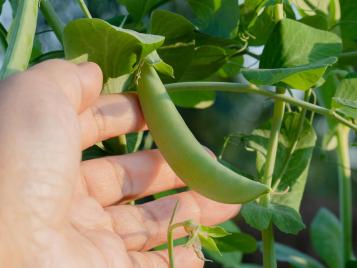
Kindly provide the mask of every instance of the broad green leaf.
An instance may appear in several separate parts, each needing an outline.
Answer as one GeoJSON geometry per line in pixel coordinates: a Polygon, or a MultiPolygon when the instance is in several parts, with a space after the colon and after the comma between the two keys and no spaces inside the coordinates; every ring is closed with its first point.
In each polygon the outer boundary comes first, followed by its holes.
{"type": "MultiPolygon", "coordinates": [[[[280,130],[277,158],[273,178],[273,186],[277,181],[277,177],[282,177],[277,190],[284,192],[289,188],[289,192],[281,195],[273,195],[273,202],[292,207],[297,211],[299,211],[299,209],[307,178],[312,153],[316,140],[316,135],[314,130],[310,123],[306,120],[304,121],[303,128],[294,151],[289,161],[288,161],[285,173],[282,176],[283,169],[286,164],[291,146],[295,139],[297,127],[299,123],[299,113],[286,113],[280,130]]],[[[262,176],[266,159],[266,154],[269,142],[271,125],[270,121],[261,126],[259,129],[254,130],[251,135],[247,135],[242,139],[248,142],[248,146],[257,152],[257,157],[256,162],[257,166],[258,176],[262,176]]]]}
{"type": "MultiPolygon", "coordinates": [[[[227,56],[224,50],[218,47],[214,46],[203,46],[195,48],[191,61],[187,66],[180,80],[183,81],[188,81],[201,80],[211,75],[219,70],[227,61],[227,56]]],[[[206,108],[212,105],[215,99],[216,94],[212,91],[202,92],[186,92],[174,92],[170,93],[170,95],[175,104],[184,107],[206,108]]]]}
{"type": "Polygon", "coordinates": [[[215,238],[224,237],[228,235],[230,235],[230,233],[226,231],[223,227],[219,226],[201,226],[200,228],[202,232],[206,234],[211,237],[215,238]]]}
{"type": "Polygon", "coordinates": [[[322,30],[328,30],[328,21],[326,16],[322,15],[314,15],[310,16],[306,16],[299,20],[301,22],[312,27],[322,30]]]}
{"type": "Polygon", "coordinates": [[[234,232],[227,236],[219,238],[214,239],[219,249],[222,253],[227,252],[233,252],[240,251],[243,253],[251,253],[255,251],[256,251],[257,245],[255,238],[250,235],[244,233],[238,232],[234,232]]]}
{"type": "Polygon", "coordinates": [[[332,108],[339,112],[343,113],[345,115],[354,119],[357,119],[357,74],[349,75],[340,82],[338,86],[334,97],[332,101],[332,108]]]}
{"type": "Polygon", "coordinates": [[[219,47],[215,46],[210,46],[202,46],[195,48],[194,53],[190,62],[187,66],[183,75],[180,80],[184,81],[188,81],[201,80],[206,78],[218,71],[228,60],[228,56],[226,54],[225,50],[219,47]]]}
{"type": "MultiPolygon", "coordinates": [[[[253,36],[253,37],[249,39],[249,45],[255,46],[264,45],[272,32],[277,21],[274,16],[274,1],[256,0],[245,0],[241,7],[241,26],[253,36]]],[[[289,18],[295,18],[295,15],[287,1],[285,1],[284,8],[285,15],[289,18]]]]}
{"type": "Polygon", "coordinates": [[[276,255],[277,259],[282,262],[287,262],[295,268],[323,268],[325,267],[316,260],[311,257],[283,244],[276,243],[275,245],[276,255]]]}
{"type": "Polygon", "coordinates": [[[151,19],[150,32],[154,34],[161,35],[165,36],[165,41],[164,46],[169,45],[173,45],[179,43],[191,42],[194,38],[195,32],[194,34],[195,27],[192,23],[183,16],[169,11],[163,10],[156,10],[151,14],[151,19]]]}
{"type": "Polygon", "coordinates": [[[197,23],[201,31],[210,35],[222,37],[227,38],[235,38],[238,32],[239,22],[239,6],[238,1],[234,0],[188,0],[188,2],[192,8],[197,18],[197,23]]]}
{"type": "Polygon", "coordinates": [[[64,46],[66,58],[78,63],[79,62],[90,61],[95,62],[102,68],[106,88],[105,93],[121,92],[119,86],[123,84],[127,81],[128,75],[136,69],[140,60],[162,45],[164,41],[164,37],[155,35],[143,34],[131,30],[115,27],[100,19],[77,19],[67,24],[64,31],[64,46]]]}
{"type": "Polygon", "coordinates": [[[133,18],[135,21],[139,21],[146,15],[154,8],[169,1],[170,0],[117,0],[120,4],[124,5],[129,13],[133,18]]]}
{"type": "Polygon", "coordinates": [[[194,25],[184,17],[178,14],[163,10],[157,10],[152,13],[150,27],[150,32],[153,34],[165,36],[165,41],[162,47],[158,49],[158,53],[165,62],[173,67],[174,71],[175,79],[170,79],[167,77],[163,77],[163,82],[169,82],[178,81],[182,76],[192,58],[194,53],[195,43],[194,25]],[[177,60],[179,59],[186,59],[184,60],[177,60]]]}
{"type": "Polygon", "coordinates": [[[305,228],[305,224],[304,224],[300,215],[296,210],[290,207],[282,205],[272,203],[271,205],[272,213],[272,220],[275,226],[281,231],[285,233],[292,234],[296,234],[300,231],[305,228]]]}
{"type": "Polygon", "coordinates": [[[254,228],[259,230],[263,230],[267,229],[271,221],[272,217],[272,210],[261,205],[255,202],[249,202],[251,203],[244,204],[242,210],[241,209],[241,214],[247,224],[254,228]]]}
{"type": "Polygon", "coordinates": [[[330,268],[343,268],[343,257],[341,249],[342,247],[341,240],[342,242],[342,231],[340,223],[336,217],[330,211],[325,208],[321,208],[318,212],[314,218],[310,229],[312,244],[314,249],[330,268]]]}
{"type": "Polygon", "coordinates": [[[204,109],[210,107],[214,103],[215,97],[215,92],[210,91],[204,92],[193,92],[191,91],[187,92],[183,91],[181,92],[171,92],[169,93],[172,100],[175,104],[181,107],[190,108],[204,109]]]}
{"type": "Polygon", "coordinates": [[[341,34],[343,41],[344,49],[347,50],[356,50],[357,48],[357,41],[356,43],[357,37],[357,1],[353,0],[340,0],[341,18],[339,24],[341,30],[341,34]]]}
{"type": "MultiPolygon", "coordinates": [[[[164,61],[172,66],[174,70],[174,78],[163,77],[163,82],[171,82],[181,80],[186,72],[186,76],[193,70],[193,74],[195,77],[195,73],[201,74],[200,78],[196,76],[193,80],[202,78],[201,69],[207,70],[204,75],[209,75],[217,70],[220,66],[216,66],[208,58],[209,54],[204,58],[205,48],[202,49],[194,47],[195,30],[195,26],[183,16],[164,10],[157,10],[152,13],[150,31],[151,33],[165,36],[165,41],[163,46],[157,50],[160,56],[164,61]],[[193,69],[196,67],[190,67],[192,61],[192,64],[203,63],[204,67],[200,69],[193,69]],[[179,59],[186,59],[184,60],[177,60],[179,59]]],[[[215,92],[177,92],[169,94],[176,105],[189,108],[206,108],[212,105],[215,98],[215,92]]],[[[218,47],[220,55],[224,53],[218,47]]],[[[215,49],[211,54],[217,53],[215,49]]]]}
{"type": "Polygon", "coordinates": [[[233,77],[237,75],[241,69],[242,65],[243,67],[244,60],[243,56],[241,56],[237,57],[229,58],[226,64],[224,64],[218,73],[221,77],[225,78],[229,78],[233,77]]]}
{"type": "Polygon", "coordinates": [[[243,264],[242,264],[238,267],[243,268],[261,268],[263,267],[255,264],[251,264],[245,263],[243,264]]]}
{"type": "Polygon", "coordinates": [[[282,19],[275,27],[264,49],[261,57],[260,68],[286,68],[309,64],[331,57],[335,57],[339,55],[342,49],[341,39],[336,34],[329,32],[316,29],[294,20],[288,19],[282,19]]]}
{"type": "Polygon", "coordinates": [[[335,62],[334,58],[340,54],[342,47],[340,38],[336,35],[330,32],[319,30],[296,21],[289,19],[283,19],[276,25],[265,46],[260,59],[260,70],[252,70],[248,79],[252,79],[256,82],[262,84],[268,84],[266,83],[276,84],[280,81],[284,84],[293,88],[305,90],[314,85],[319,81],[327,67],[335,62]],[[301,68],[300,70],[293,68],[301,68]]]}
{"type": "Polygon", "coordinates": [[[324,59],[320,60],[314,63],[287,68],[265,69],[245,69],[241,71],[247,80],[255,84],[262,85],[271,85],[282,84],[291,88],[299,89],[303,90],[307,90],[314,86],[319,80],[322,77],[328,66],[334,64],[338,59],[334,57],[324,59]]]}

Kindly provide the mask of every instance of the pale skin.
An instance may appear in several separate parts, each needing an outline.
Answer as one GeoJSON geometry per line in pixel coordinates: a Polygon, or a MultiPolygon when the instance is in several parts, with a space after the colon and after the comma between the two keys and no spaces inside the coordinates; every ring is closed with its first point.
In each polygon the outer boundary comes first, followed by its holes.
{"type": "MultiPolygon", "coordinates": [[[[52,60],[40,64],[22,73],[0,82],[0,267],[64,267],[69,268],[132,267],[155,268],[168,267],[167,251],[149,251],[154,247],[165,243],[168,224],[175,203],[179,199],[179,205],[175,218],[175,222],[191,219],[205,225],[214,225],[225,221],[238,213],[239,205],[226,205],[211,201],[191,191],[134,206],[128,204],[128,200],[140,198],[169,189],[182,187],[183,183],[179,180],[157,150],[148,150],[122,156],[114,156],[81,162],[81,151],[107,138],[147,129],[135,94],[100,95],[102,84],[102,74],[98,66],[93,63],[77,65],[61,60],[52,60]]],[[[175,247],[175,259],[179,267],[204,267],[191,248],[175,247]]],[[[183,230],[177,230],[175,237],[185,236],[183,230]]]]}

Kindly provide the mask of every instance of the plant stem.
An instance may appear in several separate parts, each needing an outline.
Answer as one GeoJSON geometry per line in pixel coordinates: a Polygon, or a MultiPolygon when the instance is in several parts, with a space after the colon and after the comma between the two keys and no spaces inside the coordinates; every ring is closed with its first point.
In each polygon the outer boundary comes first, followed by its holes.
{"type": "Polygon", "coordinates": [[[177,201],[174,208],[170,219],[169,222],[167,234],[168,251],[170,268],[174,268],[175,267],[174,258],[174,247],[173,230],[178,227],[183,226],[183,224],[182,223],[172,224],[173,223],[176,212],[179,202],[180,201],[177,201]]]}
{"type": "MultiPolygon", "coordinates": [[[[271,187],[272,181],[275,165],[278,146],[280,130],[281,126],[284,116],[285,105],[284,101],[280,100],[275,100],[271,131],[268,148],[264,169],[264,173],[262,179],[262,183],[267,185],[267,186],[271,187]]],[[[269,227],[265,230],[262,231],[263,249],[263,262],[264,268],[275,268],[277,267],[275,251],[273,229],[272,223],[270,223],[269,227]]],[[[261,197],[259,201],[263,206],[268,207],[270,203],[270,193],[269,193],[261,197]]],[[[285,94],[285,89],[277,88],[277,94],[285,94]]]]}
{"type": "Polygon", "coordinates": [[[48,24],[50,25],[61,44],[63,43],[63,34],[64,24],[60,18],[55,11],[53,6],[50,0],[41,0],[40,5],[40,9],[48,24]]]}
{"type": "Polygon", "coordinates": [[[350,130],[346,127],[341,125],[338,127],[336,135],[337,139],[337,155],[339,164],[338,166],[339,188],[340,219],[342,227],[342,237],[343,255],[344,265],[353,258],[352,241],[352,195],[351,174],[351,170],[349,150],[349,144],[348,139],[350,130]]]}
{"type": "Polygon", "coordinates": [[[5,54],[3,65],[0,72],[0,79],[4,79],[9,76],[17,72],[24,71],[27,67],[31,57],[33,42],[34,38],[36,29],[38,12],[38,7],[39,3],[38,0],[19,0],[15,18],[14,18],[8,38],[9,44],[5,54]]]}
{"type": "Polygon", "coordinates": [[[271,222],[269,226],[269,227],[261,232],[262,233],[263,253],[263,262],[264,268],[268,268],[277,267],[275,251],[274,238],[273,227],[271,222]]]}
{"type": "MultiPolygon", "coordinates": [[[[293,138],[293,141],[284,160],[283,165],[283,166],[275,184],[273,188],[274,189],[278,187],[278,183],[279,183],[286,172],[293,154],[295,151],[296,147],[298,144],[300,135],[303,129],[307,110],[306,109],[302,109],[300,113],[299,119],[297,127],[295,134],[293,138]]],[[[309,100],[311,90],[305,91],[305,95],[304,100],[307,101],[309,100]]]]}
{"type": "MultiPolygon", "coordinates": [[[[262,179],[262,183],[267,185],[267,186],[271,187],[273,174],[275,166],[276,156],[278,147],[278,143],[281,125],[283,120],[284,115],[285,105],[284,101],[279,100],[275,100],[271,131],[268,148],[264,169],[264,173],[262,179]]],[[[264,206],[268,206],[270,201],[270,193],[269,193],[261,197],[260,201],[264,206]]],[[[285,90],[277,88],[277,93],[284,94],[285,90]]]]}
{"type": "Polygon", "coordinates": [[[87,6],[84,1],[85,0],[76,0],[78,3],[82,11],[87,18],[92,18],[92,16],[87,6]]]}
{"type": "Polygon", "coordinates": [[[283,3],[280,2],[280,3],[275,4],[274,13],[274,21],[277,22],[283,19],[284,18],[284,14],[283,3]]]}
{"type": "Polygon", "coordinates": [[[0,24],[0,42],[1,52],[4,53],[5,53],[8,46],[7,39],[7,31],[1,23],[0,24]]]}
{"type": "Polygon", "coordinates": [[[183,91],[218,91],[240,93],[249,93],[261,95],[266,96],[272,98],[276,100],[282,100],[293,105],[304,108],[310,111],[332,118],[357,131],[357,126],[350,121],[344,118],[332,110],[307,102],[285,95],[281,94],[277,94],[273,92],[266,90],[259,89],[258,87],[253,84],[232,83],[228,82],[182,82],[178,83],[174,83],[165,85],[168,90],[172,92],[183,91]]]}

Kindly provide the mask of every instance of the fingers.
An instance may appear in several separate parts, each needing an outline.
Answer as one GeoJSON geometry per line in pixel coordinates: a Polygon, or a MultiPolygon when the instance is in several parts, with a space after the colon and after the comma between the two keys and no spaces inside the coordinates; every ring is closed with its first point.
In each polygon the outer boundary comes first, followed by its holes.
{"type": "Polygon", "coordinates": [[[125,155],[101,158],[82,162],[81,170],[85,181],[85,185],[89,194],[93,197],[103,206],[107,206],[115,203],[121,200],[125,200],[136,199],[156,193],[184,186],[182,182],[171,169],[158,150],[147,150],[125,155]]]}
{"type": "Polygon", "coordinates": [[[99,95],[102,88],[103,76],[99,66],[94,63],[85,63],[77,65],[64,60],[49,60],[34,66],[35,67],[30,68],[28,72],[22,74],[30,79],[36,79],[39,86],[43,85],[48,87],[48,89],[60,89],[73,106],[77,112],[82,111],[90,105],[99,95]]]}
{"type": "MultiPolygon", "coordinates": [[[[174,222],[181,222],[187,220],[192,220],[197,223],[205,225],[214,225],[225,221],[234,216],[239,211],[240,205],[229,205],[223,204],[207,199],[196,193],[190,191],[170,196],[140,205],[136,206],[125,205],[113,206],[105,209],[111,215],[113,223],[114,230],[123,240],[126,246],[130,250],[147,250],[166,242],[167,229],[172,212],[177,200],[179,201],[179,206],[176,213],[174,222]]],[[[178,238],[186,235],[182,228],[175,231],[174,236],[178,238]]]]}
{"type": "Polygon", "coordinates": [[[89,147],[100,141],[113,137],[132,132],[135,132],[146,129],[146,126],[144,120],[136,94],[114,94],[110,95],[101,95],[94,104],[83,112],[80,116],[80,122],[82,135],[82,148],[84,149],[89,147]]]}
{"type": "MultiPolygon", "coordinates": [[[[130,252],[129,254],[134,268],[169,268],[169,261],[167,249],[162,251],[138,252],[130,252]]],[[[177,267],[202,268],[204,264],[203,261],[198,258],[195,254],[192,248],[179,247],[175,247],[174,252],[174,260],[177,267]]]]}

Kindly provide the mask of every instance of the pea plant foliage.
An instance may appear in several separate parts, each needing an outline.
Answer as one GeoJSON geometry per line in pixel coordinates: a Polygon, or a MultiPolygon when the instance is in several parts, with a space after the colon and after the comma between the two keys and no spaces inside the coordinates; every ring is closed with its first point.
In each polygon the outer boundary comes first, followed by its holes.
{"type": "MultiPolygon", "coordinates": [[[[168,247],[171,267],[175,267],[174,244],[181,243],[194,248],[198,258],[216,263],[218,267],[277,267],[284,263],[291,267],[327,267],[332,268],[357,267],[357,262],[353,251],[352,208],[352,192],[350,148],[355,145],[351,139],[357,129],[357,75],[355,71],[357,59],[357,1],[353,0],[104,0],[71,0],[82,13],[81,17],[65,22],[58,10],[61,0],[10,0],[13,17],[11,27],[0,26],[0,44],[3,61],[0,76],[4,79],[46,59],[63,58],[78,63],[88,61],[95,62],[101,67],[104,77],[102,94],[137,92],[150,131],[129,134],[107,140],[84,151],[83,160],[116,154],[127,154],[157,146],[171,167],[189,188],[211,199],[225,203],[243,203],[239,217],[259,232],[259,237],[243,233],[233,220],[218,226],[203,226],[189,219],[183,222],[176,222],[174,208],[167,234],[167,243],[161,247],[168,247]],[[248,133],[229,133],[222,139],[222,152],[216,161],[208,155],[186,125],[176,108],[204,109],[214,105],[217,92],[260,95],[271,100],[272,112],[267,120],[248,133]],[[309,171],[314,148],[321,142],[323,150],[336,152],[339,213],[335,214],[321,207],[308,227],[304,222],[300,210],[309,171]],[[254,172],[247,174],[224,159],[224,153],[238,142],[255,155],[254,172]],[[309,229],[311,244],[315,253],[314,257],[276,241],[275,234],[297,235],[305,228],[309,229]],[[61,49],[43,52],[37,29],[39,16],[44,18],[50,30],[55,34],[61,49]],[[316,118],[326,121],[326,129],[320,142],[316,133],[316,118]],[[173,241],[173,233],[177,227],[184,227],[188,239],[173,241]],[[263,256],[254,263],[243,263],[243,255],[258,252],[263,256]],[[117,8],[116,14],[108,18],[101,10],[106,7],[117,8]],[[252,68],[250,63],[253,59],[260,66],[252,68]],[[180,154],[180,150],[186,151],[184,157],[180,154]]],[[[160,198],[177,192],[171,191],[155,195],[151,198],[160,198]]],[[[132,200],[134,204],[146,200],[132,200]]]]}

